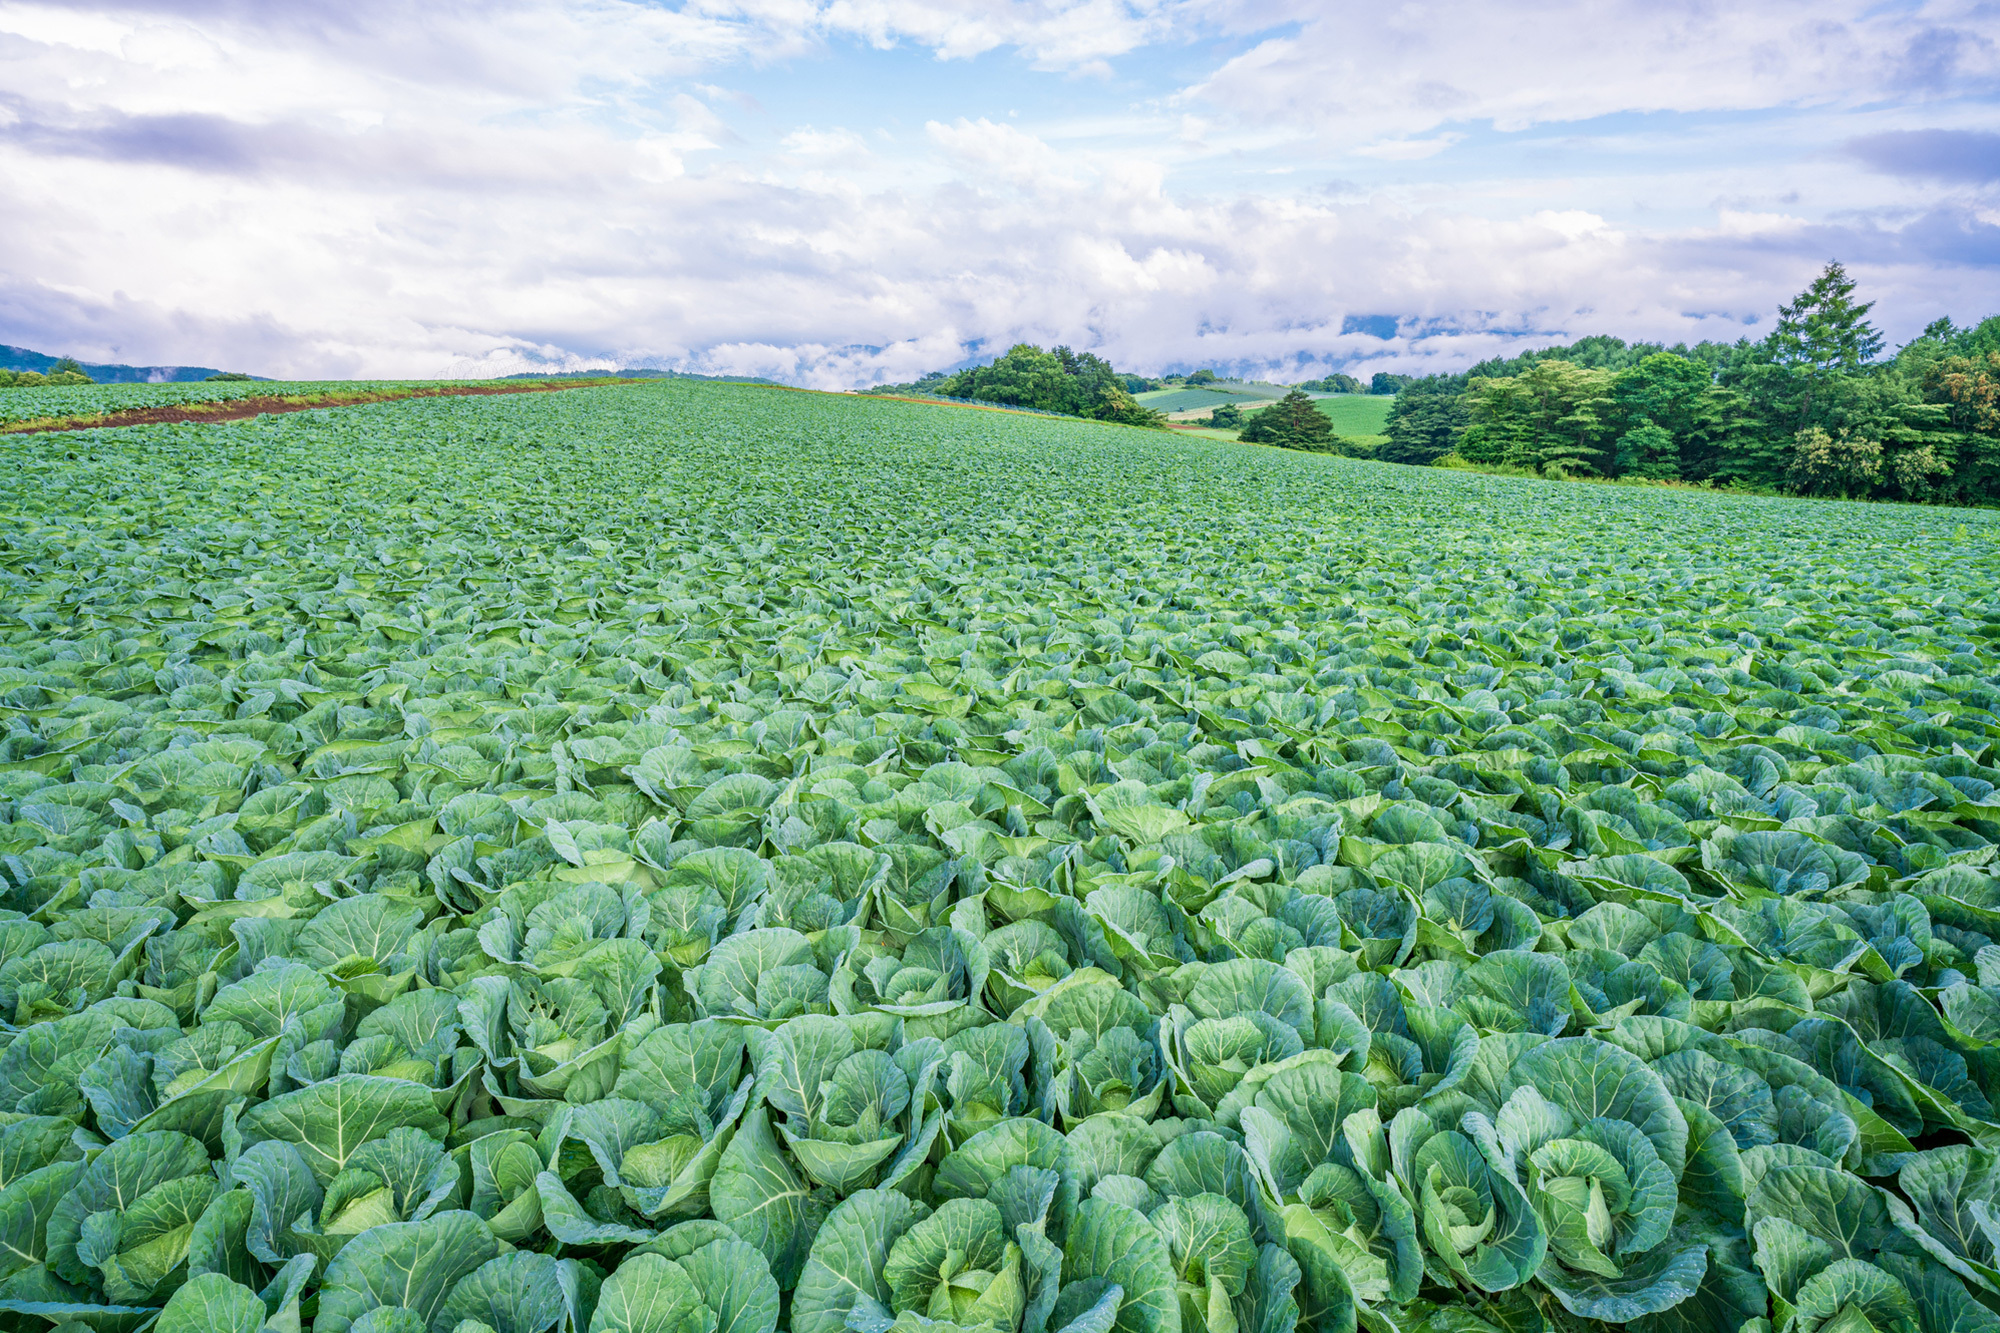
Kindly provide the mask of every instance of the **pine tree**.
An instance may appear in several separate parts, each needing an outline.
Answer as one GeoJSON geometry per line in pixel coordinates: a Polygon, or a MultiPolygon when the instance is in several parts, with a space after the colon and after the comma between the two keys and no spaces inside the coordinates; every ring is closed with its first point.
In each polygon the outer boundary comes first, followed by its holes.
{"type": "Polygon", "coordinates": [[[1854,373],[1881,352],[1885,339],[1866,319],[1874,303],[1856,304],[1851,297],[1857,285],[1838,260],[1829,262],[1824,271],[1792,303],[1779,306],[1779,321],[1768,342],[1776,362],[1816,375],[1854,373]]]}
{"type": "Polygon", "coordinates": [[[1303,391],[1294,388],[1282,399],[1257,413],[1239,435],[1240,440],[1312,451],[1334,451],[1338,445],[1330,421],[1303,391]]]}

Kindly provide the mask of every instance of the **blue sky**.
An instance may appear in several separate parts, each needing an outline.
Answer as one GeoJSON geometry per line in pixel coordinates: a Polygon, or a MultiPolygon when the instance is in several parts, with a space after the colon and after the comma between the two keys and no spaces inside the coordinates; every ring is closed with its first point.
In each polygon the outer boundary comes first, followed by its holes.
{"type": "Polygon", "coordinates": [[[1089,347],[1141,372],[1211,366],[1277,377],[1457,368],[1485,356],[1595,333],[1673,341],[1754,336],[1829,257],[1846,260],[1894,340],[1945,314],[1964,323],[2000,310],[2000,16],[1991,3],[1605,2],[1298,4],[1275,0],[512,0],[497,4],[199,0],[0,3],[0,341],[100,360],[214,364],[285,376],[423,376],[621,364],[758,374],[828,388],[904,379],[1027,340],[1089,347]]]}

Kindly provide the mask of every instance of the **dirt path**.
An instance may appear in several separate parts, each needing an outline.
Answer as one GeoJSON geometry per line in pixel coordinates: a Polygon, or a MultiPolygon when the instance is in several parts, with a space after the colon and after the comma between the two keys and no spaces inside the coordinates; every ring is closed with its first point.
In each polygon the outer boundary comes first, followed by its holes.
{"type": "Polygon", "coordinates": [[[324,395],[307,398],[276,395],[115,411],[86,417],[37,418],[0,425],[0,434],[62,432],[146,424],[205,424],[309,410],[441,396],[479,396],[544,392],[632,384],[633,380],[597,379],[582,381],[496,385],[476,385],[324,395]]]}

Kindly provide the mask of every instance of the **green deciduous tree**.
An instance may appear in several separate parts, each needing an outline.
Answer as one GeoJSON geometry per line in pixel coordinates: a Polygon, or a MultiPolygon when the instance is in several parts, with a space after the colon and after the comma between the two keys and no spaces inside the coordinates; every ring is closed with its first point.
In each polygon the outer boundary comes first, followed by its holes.
{"type": "Polygon", "coordinates": [[[1553,360],[1539,363],[1518,376],[1495,379],[1474,378],[1467,390],[1469,422],[1458,450],[1468,461],[1537,468],[1550,475],[1603,475],[1613,471],[1618,405],[1613,395],[1614,373],[1553,360]]]}
{"type": "MultiPolygon", "coordinates": [[[[2000,354],[1926,356],[1921,340],[1900,354],[1897,362],[1908,362],[1912,401],[1902,404],[1883,437],[1890,453],[1886,478],[1905,499],[1988,505],[2000,499],[2000,354]]],[[[1967,337],[1961,333],[1952,336],[1952,343],[1967,337]]]]}
{"type": "Polygon", "coordinates": [[[1882,445],[1879,439],[1854,435],[1844,430],[1837,435],[1816,426],[1803,429],[1795,436],[1788,475],[1796,488],[1809,493],[1848,495],[1857,491],[1866,493],[1882,473],[1882,445]]]}
{"type": "Polygon", "coordinates": [[[1321,379],[1301,383],[1297,387],[1308,392],[1341,393],[1363,393],[1367,391],[1360,381],[1348,374],[1335,372],[1327,375],[1321,379]]]}
{"type": "Polygon", "coordinates": [[[1641,418],[1638,423],[1619,437],[1616,447],[1615,462],[1618,474],[1657,480],[1672,480],[1680,477],[1679,447],[1672,433],[1647,418],[1641,418]]]}
{"type": "Polygon", "coordinates": [[[1686,435],[1680,439],[1680,463],[1682,479],[1701,481],[1725,478],[1729,468],[1757,448],[1764,435],[1762,425],[1739,390],[1716,384],[1705,390],[1693,404],[1686,435]]]}
{"type": "Polygon", "coordinates": [[[939,382],[932,392],[1145,427],[1164,428],[1164,416],[1138,404],[1126,388],[1121,375],[1104,359],[1061,346],[1049,351],[1026,343],[1017,345],[989,366],[972,368],[939,382]]]}
{"type": "Polygon", "coordinates": [[[1688,438],[1693,433],[1701,399],[1713,384],[1712,371],[1706,364],[1674,353],[1655,353],[1644,358],[1639,364],[1618,373],[1613,384],[1613,396],[1619,408],[1633,424],[1642,419],[1657,425],[1678,441],[1688,438]]]}
{"type": "Polygon", "coordinates": [[[1952,427],[1962,431],[1987,434],[2000,434],[2000,351],[1980,357],[1951,357],[1939,364],[1927,379],[1925,386],[1928,401],[1946,405],[1952,427]]]}

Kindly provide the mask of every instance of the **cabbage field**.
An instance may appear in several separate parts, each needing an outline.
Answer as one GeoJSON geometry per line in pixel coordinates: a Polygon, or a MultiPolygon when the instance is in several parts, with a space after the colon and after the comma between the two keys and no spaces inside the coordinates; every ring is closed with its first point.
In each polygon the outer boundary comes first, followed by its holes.
{"type": "Polygon", "coordinates": [[[85,417],[131,410],[219,403],[278,395],[311,396],[343,395],[451,386],[463,381],[352,381],[278,382],[258,380],[64,385],[0,388],[0,426],[18,422],[85,417]]]}
{"type": "Polygon", "coordinates": [[[2000,715],[2000,524],[1991,514],[1504,480],[938,406],[669,380],[584,394],[418,400],[217,425],[0,437],[0,1329],[18,1333],[1195,1333],[1520,1333],[1626,1325],[1645,1333],[1987,1333],[2000,1328],[2000,715]]]}

